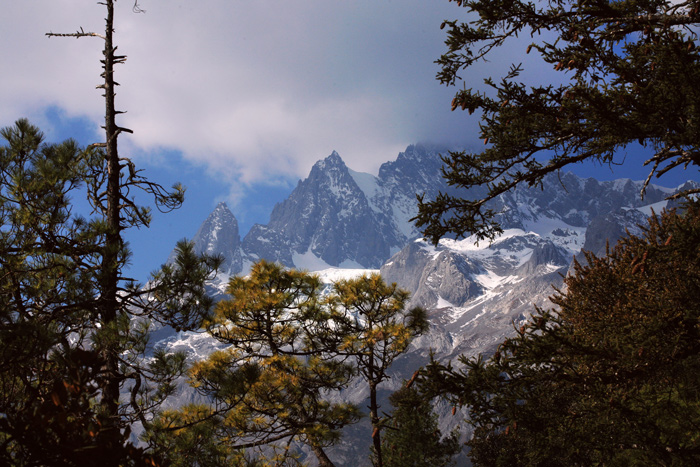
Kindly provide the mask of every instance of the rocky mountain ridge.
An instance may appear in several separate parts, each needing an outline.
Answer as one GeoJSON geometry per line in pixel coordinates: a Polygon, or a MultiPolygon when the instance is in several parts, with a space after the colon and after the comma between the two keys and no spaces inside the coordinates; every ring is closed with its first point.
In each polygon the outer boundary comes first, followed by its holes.
{"type": "MultiPolygon", "coordinates": [[[[229,275],[245,273],[252,263],[262,258],[282,263],[286,266],[315,270],[331,267],[348,268],[379,268],[392,256],[421,235],[410,220],[417,214],[416,193],[424,193],[427,199],[434,198],[438,192],[455,192],[442,178],[440,154],[447,149],[433,146],[411,145],[395,159],[382,165],[377,176],[350,170],[336,151],[313,166],[308,177],[300,181],[289,197],[275,206],[266,225],[257,224],[241,239],[235,217],[224,203],[218,205],[193,238],[198,252],[218,252],[226,258],[222,273],[229,275]]],[[[582,234],[594,218],[662,202],[673,190],[652,186],[648,187],[644,201],[639,198],[641,183],[625,179],[606,182],[580,178],[571,173],[546,176],[541,188],[519,188],[494,200],[491,207],[498,213],[497,219],[506,230],[515,228],[527,231],[549,223],[557,224],[545,234],[556,244],[565,248],[573,241],[577,254],[582,245],[571,232],[582,234]]]]}
{"type": "Polygon", "coordinates": [[[415,194],[428,188],[431,193],[446,189],[446,185],[440,176],[439,152],[445,149],[418,145],[408,147],[396,160],[382,165],[377,176],[353,171],[348,168],[337,152],[316,163],[305,180],[301,181],[289,197],[274,207],[267,225],[254,225],[242,241],[242,249],[246,258],[252,261],[261,258],[278,261],[287,266],[306,267],[321,264],[336,267],[362,267],[377,268],[419,233],[408,220],[416,214],[415,194]]]}

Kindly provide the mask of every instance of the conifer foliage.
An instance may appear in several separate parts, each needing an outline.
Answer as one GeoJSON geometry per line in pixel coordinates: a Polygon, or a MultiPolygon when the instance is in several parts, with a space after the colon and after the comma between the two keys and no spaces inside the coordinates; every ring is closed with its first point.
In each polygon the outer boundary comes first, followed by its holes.
{"type": "Polygon", "coordinates": [[[354,359],[359,375],[368,383],[370,419],[373,428],[372,437],[372,462],[375,467],[383,467],[381,435],[386,421],[380,416],[380,406],[378,402],[378,387],[380,383],[390,378],[388,371],[395,359],[406,350],[413,338],[427,331],[429,327],[425,310],[419,307],[405,309],[410,294],[393,284],[386,284],[378,273],[358,278],[338,281],[334,285],[334,293],[329,299],[336,317],[338,334],[342,340],[340,347],[341,353],[354,359]]]}
{"type": "Polygon", "coordinates": [[[455,188],[482,186],[488,191],[471,199],[444,193],[432,201],[421,198],[417,223],[427,237],[436,242],[447,233],[492,238],[501,231],[489,201],[519,185],[540,186],[545,175],[582,161],[593,161],[605,166],[620,163],[627,153],[649,167],[649,181],[676,167],[700,167],[700,53],[697,34],[700,21],[700,1],[638,0],[615,1],[579,0],[524,1],[456,0],[457,5],[466,9],[469,22],[445,21],[441,26],[447,30],[446,51],[437,62],[442,67],[436,78],[445,85],[456,85],[463,69],[469,72],[481,61],[495,58],[505,48],[521,51],[525,64],[516,64],[502,77],[487,78],[481,87],[459,89],[452,102],[452,110],[461,109],[480,117],[480,135],[486,145],[483,151],[455,152],[444,157],[444,174],[448,183],[455,188]]]}
{"type": "Polygon", "coordinates": [[[700,391],[700,206],[694,202],[683,215],[671,210],[651,219],[643,235],[623,239],[606,258],[587,256],[588,265],[576,264],[575,273],[565,279],[566,290],[552,297],[559,310],[538,310],[513,338],[507,339],[490,359],[463,357],[461,369],[433,362],[426,370],[422,386],[431,394],[442,394],[456,404],[468,406],[474,430],[470,454],[476,465],[697,465],[700,461],[700,391]]]}
{"type": "Polygon", "coordinates": [[[192,367],[191,376],[195,387],[214,398],[226,412],[225,421],[233,439],[240,440],[239,445],[246,447],[267,444],[277,440],[300,441],[310,446],[321,465],[332,465],[323,448],[339,439],[341,428],[358,420],[360,414],[354,406],[344,403],[329,403],[323,394],[345,388],[353,374],[353,367],[337,357],[334,351],[337,341],[328,310],[323,307],[321,298],[322,284],[318,277],[301,271],[288,270],[277,264],[261,261],[254,266],[249,276],[232,278],[227,290],[232,299],[218,303],[213,321],[208,326],[213,338],[230,345],[226,350],[214,354],[192,367]]]}
{"type": "Polygon", "coordinates": [[[191,243],[178,244],[178,260],[155,273],[145,287],[126,276],[125,267],[131,255],[124,240],[125,229],[148,226],[151,219],[149,209],[136,203],[134,193],[142,190],[163,212],[177,208],[182,202],[184,189],[177,185],[170,191],[142,176],[130,159],[118,154],[118,136],[132,131],[116,124],[115,90],[114,67],[126,60],[114,44],[114,0],[99,2],[107,11],[104,34],[83,31],[48,36],[95,37],[104,41],[102,84],[105,101],[105,141],[82,148],[70,140],[60,144],[46,144],[39,129],[22,119],[0,132],[6,144],[0,149],[0,347],[0,462],[4,465],[49,465],[64,466],[117,465],[156,465],[156,460],[128,442],[133,422],[140,421],[146,427],[153,412],[175,388],[175,380],[185,372],[184,356],[157,351],[145,358],[151,324],[160,323],[183,329],[197,329],[208,315],[211,302],[204,288],[204,281],[212,276],[220,260],[194,255],[191,243]],[[71,197],[86,196],[92,212],[79,214],[71,203],[71,197]]]}
{"type": "Polygon", "coordinates": [[[434,413],[431,403],[421,396],[415,388],[409,386],[400,389],[390,396],[390,401],[394,409],[385,431],[385,436],[382,441],[382,449],[386,467],[444,467],[452,464],[452,458],[462,449],[459,440],[459,433],[455,431],[444,438],[438,427],[438,416],[434,413]]]}
{"type": "MultiPolygon", "coordinates": [[[[358,375],[366,380],[370,388],[370,415],[375,443],[379,440],[384,421],[378,416],[377,385],[390,377],[387,371],[396,357],[405,351],[413,338],[423,332],[428,325],[421,309],[405,310],[408,293],[393,285],[387,285],[377,274],[336,282],[328,291],[317,276],[262,260],[254,265],[249,276],[231,278],[227,291],[230,298],[219,302],[207,327],[213,337],[226,345],[225,349],[192,366],[190,373],[191,385],[215,402],[211,405],[190,406],[180,410],[164,412],[152,427],[148,441],[165,448],[163,453],[178,457],[192,449],[191,436],[183,427],[199,412],[201,421],[220,420],[208,434],[233,451],[255,453],[253,448],[264,447],[262,458],[272,462],[284,462],[294,456],[294,450],[284,449],[295,443],[307,444],[322,466],[334,466],[325,449],[339,440],[342,428],[359,420],[361,412],[354,404],[329,401],[329,395],[338,394],[358,375]]],[[[201,444],[202,457],[209,457],[215,444],[201,444]]]]}

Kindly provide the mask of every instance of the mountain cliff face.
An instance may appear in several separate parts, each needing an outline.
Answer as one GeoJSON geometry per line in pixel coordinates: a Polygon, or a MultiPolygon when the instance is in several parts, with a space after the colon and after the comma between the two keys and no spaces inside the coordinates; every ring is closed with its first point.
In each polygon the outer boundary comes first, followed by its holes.
{"type": "Polygon", "coordinates": [[[504,228],[522,228],[541,223],[540,219],[556,219],[569,227],[586,228],[594,218],[605,215],[618,210],[641,207],[661,202],[670,194],[671,190],[653,186],[648,187],[644,199],[640,197],[642,182],[625,179],[601,182],[592,178],[582,179],[568,172],[561,175],[551,174],[545,177],[541,188],[529,188],[520,186],[515,190],[500,197],[493,203],[496,211],[502,211],[498,218],[504,228]]]}
{"type": "Polygon", "coordinates": [[[244,273],[252,263],[262,258],[279,262],[289,267],[316,269],[321,265],[329,267],[378,268],[410,240],[418,237],[419,233],[409,220],[417,214],[416,194],[425,192],[431,197],[448,188],[441,176],[439,152],[446,149],[418,145],[408,147],[396,160],[382,165],[377,176],[350,170],[336,152],[315,164],[307,178],[299,183],[290,196],[273,208],[268,225],[255,224],[241,241],[236,220],[224,204],[220,204],[208,217],[193,239],[199,252],[218,252],[226,258],[224,273],[228,275],[244,273]]]}
{"type": "Polygon", "coordinates": [[[255,226],[244,240],[244,249],[254,258],[272,258],[288,266],[302,266],[308,256],[319,259],[330,265],[355,267],[362,266],[378,266],[389,256],[392,247],[400,242],[387,227],[388,220],[385,215],[372,209],[367,198],[350,171],[337,153],[333,152],[330,156],[314,165],[307,179],[300,182],[289,198],[274,207],[267,226],[255,226]]]}
{"type": "MultiPolygon", "coordinates": [[[[410,220],[417,214],[416,193],[424,193],[427,199],[432,199],[440,192],[455,192],[445,182],[441,175],[442,162],[439,155],[447,149],[433,146],[411,145],[395,159],[382,165],[377,176],[356,172],[347,167],[337,152],[316,163],[305,180],[300,181],[290,196],[273,208],[268,225],[255,224],[241,242],[236,219],[223,203],[216,207],[193,238],[199,251],[217,252],[227,258],[223,272],[229,275],[244,273],[251,264],[261,258],[279,262],[287,266],[314,270],[323,267],[378,268],[420,234],[410,220]]],[[[491,208],[500,213],[497,218],[504,228],[527,230],[553,220],[559,229],[560,243],[577,240],[568,233],[575,232],[581,235],[594,219],[596,228],[604,238],[619,238],[620,232],[613,233],[611,221],[607,221],[608,231],[601,230],[604,216],[626,209],[662,202],[670,191],[650,185],[644,200],[639,199],[640,183],[625,179],[602,183],[593,179],[581,179],[570,173],[546,176],[541,188],[519,188],[492,201],[491,208]]],[[[480,188],[470,191],[476,197],[480,188]]]]}
{"type": "Polygon", "coordinates": [[[314,165],[307,179],[300,182],[288,199],[275,206],[267,226],[255,225],[243,241],[243,248],[252,260],[259,258],[273,259],[289,266],[305,267],[322,262],[333,267],[364,267],[377,268],[411,239],[419,235],[409,220],[417,213],[415,194],[429,189],[432,193],[446,186],[440,175],[440,162],[437,148],[428,149],[423,146],[410,146],[396,161],[383,164],[377,176],[351,171],[336,152],[314,165]]]}
{"type": "MultiPolygon", "coordinates": [[[[224,260],[221,266],[220,272],[225,275],[234,275],[239,273],[244,269],[242,245],[239,232],[238,221],[225,203],[221,202],[216,207],[203,222],[194,236],[191,240],[194,244],[194,250],[198,254],[221,255],[224,260]]],[[[168,258],[169,263],[175,260],[175,249],[168,258]]]]}
{"type": "MultiPolygon", "coordinates": [[[[429,312],[431,331],[414,342],[409,351],[394,364],[392,379],[383,384],[381,396],[385,398],[419,367],[428,361],[431,351],[438,360],[451,360],[460,355],[489,354],[534,311],[534,306],[550,307],[549,298],[569,271],[574,258],[583,261],[582,248],[601,255],[627,231],[636,233],[654,208],[658,213],[666,204],[665,198],[675,190],[650,186],[643,201],[639,195],[642,183],[624,179],[607,182],[580,178],[570,173],[546,176],[541,187],[529,188],[521,187],[491,202],[505,233],[490,243],[473,239],[444,239],[437,245],[427,244],[409,221],[417,212],[415,193],[426,193],[426,199],[449,190],[441,176],[440,148],[410,145],[396,160],[382,165],[377,176],[351,171],[336,152],[315,164],[307,178],[300,182],[289,198],[275,206],[267,225],[255,225],[241,242],[236,219],[224,204],[218,205],[193,238],[197,251],[223,255],[226,259],[223,277],[246,272],[252,262],[263,258],[289,266],[320,271],[329,283],[335,277],[361,273],[365,270],[345,271],[339,268],[378,268],[387,282],[394,282],[412,293],[410,306],[420,305],[429,312]]],[[[344,442],[329,451],[337,465],[357,465],[357,458],[366,459],[369,439],[362,425],[349,428],[344,442]]],[[[187,332],[162,338],[162,345],[193,349],[193,357],[205,346],[200,335],[190,341],[187,332]]],[[[439,406],[441,428],[445,433],[464,421],[447,408],[439,406]]],[[[342,397],[363,407],[367,393],[359,382],[345,391],[342,397]]]]}
{"type": "Polygon", "coordinates": [[[195,246],[195,250],[199,253],[204,253],[223,256],[224,261],[221,267],[222,272],[229,274],[240,272],[243,266],[241,244],[237,220],[225,203],[219,203],[215,209],[208,217],[200,227],[194,238],[195,246]]]}

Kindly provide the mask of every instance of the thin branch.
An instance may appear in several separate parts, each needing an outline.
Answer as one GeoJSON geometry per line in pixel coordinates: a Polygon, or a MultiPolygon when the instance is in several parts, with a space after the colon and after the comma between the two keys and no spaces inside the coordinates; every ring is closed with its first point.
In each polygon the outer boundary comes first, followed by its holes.
{"type": "Polygon", "coordinates": [[[85,32],[81,26],[80,30],[74,33],[54,33],[52,32],[46,33],[46,36],[51,37],[73,37],[77,38],[84,37],[98,37],[106,41],[106,36],[93,32],[85,32]]]}

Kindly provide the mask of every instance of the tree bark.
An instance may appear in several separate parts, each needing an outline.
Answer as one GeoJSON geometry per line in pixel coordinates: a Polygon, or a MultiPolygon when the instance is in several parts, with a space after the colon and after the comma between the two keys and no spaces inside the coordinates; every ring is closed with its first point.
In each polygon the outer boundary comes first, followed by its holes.
{"type": "Polygon", "coordinates": [[[375,467],[383,467],[383,463],[381,449],[381,428],[378,413],[379,408],[377,400],[377,384],[371,379],[369,383],[370,395],[370,415],[371,423],[373,428],[372,435],[373,446],[375,451],[374,462],[375,467]]]}
{"type": "MultiPolygon", "coordinates": [[[[100,284],[101,301],[100,318],[103,328],[110,328],[115,322],[119,314],[118,291],[119,272],[118,261],[122,247],[120,215],[120,171],[117,144],[119,130],[116,124],[114,67],[115,63],[115,48],[113,44],[113,36],[114,0],[106,0],[107,11],[103,68],[105,107],[105,119],[107,183],[106,192],[107,200],[105,218],[108,228],[105,239],[100,284]]],[[[121,444],[119,405],[121,375],[119,371],[119,351],[111,341],[107,347],[101,350],[105,365],[105,378],[102,387],[102,407],[108,418],[108,425],[105,429],[108,442],[115,447],[121,444]]]]}
{"type": "Polygon", "coordinates": [[[311,447],[319,462],[319,467],[336,467],[333,463],[328,457],[323,449],[317,443],[311,442],[309,444],[311,447]]]}

